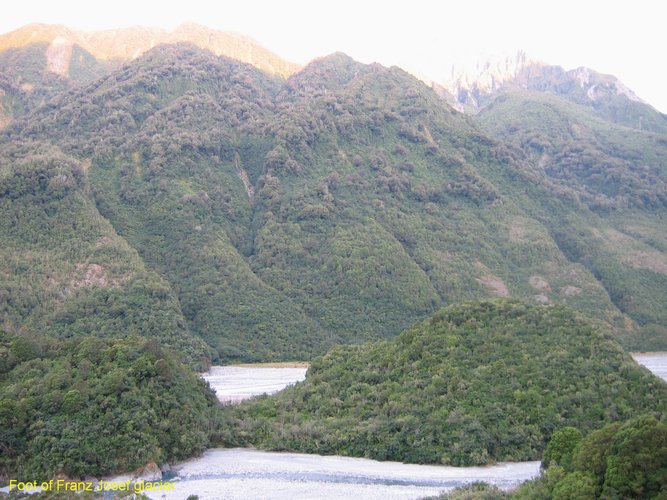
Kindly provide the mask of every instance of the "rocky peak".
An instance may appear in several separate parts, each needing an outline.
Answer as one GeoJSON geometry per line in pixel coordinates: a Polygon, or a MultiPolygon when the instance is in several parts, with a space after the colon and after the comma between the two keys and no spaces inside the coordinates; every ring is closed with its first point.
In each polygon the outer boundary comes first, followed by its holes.
{"type": "Polygon", "coordinates": [[[528,57],[524,51],[518,51],[513,54],[493,57],[479,60],[476,64],[468,67],[463,66],[453,67],[447,80],[434,87],[456,107],[461,110],[477,110],[489,102],[499,93],[524,90],[555,93],[582,104],[594,104],[598,101],[621,95],[632,101],[642,102],[630,89],[613,76],[601,74],[589,68],[581,67],[568,71],[559,66],[551,65],[528,57]]]}
{"type": "Polygon", "coordinates": [[[586,91],[586,95],[593,101],[606,97],[617,95],[622,95],[633,101],[640,102],[644,102],[630,89],[615,77],[611,75],[604,75],[585,67],[580,67],[566,73],[577,82],[582,89],[586,91]]]}
{"type": "Polygon", "coordinates": [[[517,78],[527,66],[539,63],[528,58],[525,52],[519,51],[514,54],[479,60],[472,66],[451,66],[450,79],[442,84],[451,91],[462,89],[477,89],[484,92],[492,92],[497,90],[506,82],[517,78]]]}
{"type": "Polygon", "coordinates": [[[72,40],[63,36],[56,36],[49,45],[46,51],[47,65],[46,70],[50,72],[65,78],[69,77],[69,69],[73,46],[74,44],[72,40]]]}

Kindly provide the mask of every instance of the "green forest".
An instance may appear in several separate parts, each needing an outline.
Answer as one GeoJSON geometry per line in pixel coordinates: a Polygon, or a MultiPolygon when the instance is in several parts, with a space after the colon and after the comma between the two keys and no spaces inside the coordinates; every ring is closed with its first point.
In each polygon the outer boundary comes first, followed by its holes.
{"type": "Polygon", "coordinates": [[[540,459],[553,432],[567,425],[587,434],[608,422],[622,421],[650,411],[658,417],[667,411],[667,384],[637,365],[601,327],[572,310],[561,306],[533,306],[512,300],[491,302],[467,303],[448,307],[397,336],[396,340],[338,347],[312,362],[305,381],[272,397],[259,398],[224,410],[223,442],[232,446],[251,445],[274,450],[287,450],[323,454],[338,454],[415,463],[436,463],[460,466],[486,464],[493,461],[520,461],[540,459]]]}
{"type": "Polygon", "coordinates": [[[540,499],[567,500],[588,500],[612,498],[631,498],[656,499],[663,498],[667,487],[667,428],[663,416],[661,421],[650,415],[640,415],[624,422],[613,422],[584,436],[578,428],[564,427],[557,430],[549,441],[544,455],[542,472],[538,478],[524,483],[515,490],[507,492],[483,483],[460,488],[442,496],[441,500],[524,500],[540,499]]]}
{"type": "Polygon", "coordinates": [[[152,462],[159,464],[187,458],[204,450],[216,436],[219,407],[215,396],[206,383],[180,363],[174,355],[156,340],[137,337],[122,339],[103,339],[92,337],[64,340],[26,334],[12,335],[1,332],[0,341],[0,476],[45,480],[58,474],[76,478],[108,475],[116,472],[133,470],[152,462]]]}
{"type": "Polygon", "coordinates": [[[667,243],[664,239],[664,173],[667,145],[658,135],[610,123],[566,101],[532,98],[500,100],[474,119],[453,110],[428,87],[400,69],[360,64],[340,53],[316,61],[286,80],[188,45],[161,46],[117,70],[23,111],[1,132],[4,244],[9,254],[1,304],[12,329],[27,324],[62,335],[65,329],[110,332],[142,323],[148,311],[165,311],[148,326],[137,327],[146,334],[187,340],[194,364],[209,356],[215,362],[308,359],[338,344],[391,337],[449,303],[502,296],[568,305],[609,324],[617,339],[628,349],[659,349],[667,346],[666,291],[667,243]],[[77,273],[93,284],[72,291],[66,280],[77,273]],[[92,310],[100,314],[95,326],[81,313],[92,310]],[[51,297],[50,306],[37,307],[35,296],[51,297]],[[41,168],[48,181],[24,174],[41,168]],[[125,311],[123,322],[108,306],[125,311]],[[89,221],[63,230],[79,217],[89,221]]]}
{"type": "Polygon", "coordinates": [[[667,386],[634,363],[626,350],[667,350],[667,144],[663,115],[617,97],[593,109],[568,96],[539,92],[513,92],[496,97],[474,117],[456,111],[429,86],[399,68],[361,64],[341,53],[318,59],[286,79],[189,44],[160,45],[127,63],[104,63],[77,46],[69,80],[44,73],[45,45],[15,48],[0,53],[0,476],[16,474],[38,477],[101,475],[192,457],[210,445],[247,446],[412,462],[460,465],[545,458],[543,477],[525,486],[528,495],[566,498],[572,488],[586,488],[605,498],[653,494],[664,476],[635,478],[637,457],[657,455],[655,472],[662,475],[661,449],[618,451],[637,436],[663,436],[667,386]],[[310,360],[308,380],[278,395],[223,408],[196,374],[215,363],[310,360]],[[585,457],[584,442],[598,457],[585,457]]]}

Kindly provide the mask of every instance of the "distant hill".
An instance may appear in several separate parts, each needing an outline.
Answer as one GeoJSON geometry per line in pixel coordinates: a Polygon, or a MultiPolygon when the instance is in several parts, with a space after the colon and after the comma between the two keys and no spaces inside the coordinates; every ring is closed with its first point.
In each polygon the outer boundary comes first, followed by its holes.
{"type": "Polygon", "coordinates": [[[160,44],[189,43],[211,52],[250,64],[270,74],[286,77],[297,71],[299,66],[284,60],[249,38],[238,34],[215,30],[189,22],[169,31],[157,28],[138,27],[92,32],[84,32],[59,25],[31,24],[9,33],[0,35],[0,129],[17,116],[46,101],[56,94],[90,82],[116,69],[160,44]]]}
{"type": "Polygon", "coordinates": [[[46,70],[69,77],[68,64],[77,61],[71,57],[71,49],[76,45],[100,61],[127,61],[135,59],[158,45],[186,42],[208,50],[217,55],[221,55],[250,64],[268,73],[286,77],[297,71],[299,67],[282,59],[246,36],[212,29],[193,23],[185,23],[170,31],[158,28],[138,27],[91,32],[85,32],[58,25],[31,24],[9,33],[0,36],[0,53],[12,49],[20,49],[36,45],[46,45],[46,70]]]}
{"type": "Polygon", "coordinates": [[[452,305],[402,333],[393,341],[336,348],[312,362],[305,381],[271,398],[260,398],[226,410],[229,427],[222,440],[230,446],[247,445],[320,454],[341,454],[404,462],[464,465],[539,459],[551,434],[561,426],[573,426],[585,432],[650,411],[659,416],[667,410],[667,384],[637,364],[595,324],[569,309],[559,306],[532,306],[510,300],[452,305]]]}

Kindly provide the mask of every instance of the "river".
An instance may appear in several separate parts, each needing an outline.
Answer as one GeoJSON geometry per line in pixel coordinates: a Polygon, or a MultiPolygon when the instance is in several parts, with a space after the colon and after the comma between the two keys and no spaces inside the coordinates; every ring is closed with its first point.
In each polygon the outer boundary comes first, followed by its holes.
{"type": "MultiPolygon", "coordinates": [[[[475,481],[483,481],[504,488],[511,488],[539,474],[539,462],[505,463],[484,467],[454,467],[381,462],[367,459],[264,451],[250,449],[210,449],[200,457],[174,465],[175,487],[173,491],[146,494],[153,499],[185,499],[190,495],[198,495],[200,499],[223,499],[227,500],[257,498],[262,499],[342,499],[357,498],[385,500],[398,499],[417,499],[436,495],[475,481]]],[[[231,403],[262,393],[274,393],[286,386],[305,379],[306,366],[281,367],[260,365],[215,367],[202,376],[211,384],[221,401],[231,403]]],[[[667,353],[642,353],[633,355],[636,360],[667,381],[667,353]]]]}
{"type": "Polygon", "coordinates": [[[651,353],[633,353],[632,355],[636,362],[644,366],[656,375],[666,381],[667,381],[667,352],[653,352],[651,353]]]}
{"type": "Polygon", "coordinates": [[[220,401],[224,403],[235,403],[251,397],[263,394],[272,394],[290,385],[305,379],[307,369],[307,365],[295,366],[283,366],[272,364],[263,365],[259,364],[254,366],[214,366],[202,376],[210,385],[216,393],[220,401]]]}
{"type": "Polygon", "coordinates": [[[200,457],[178,464],[174,491],[147,495],[152,498],[185,499],[193,493],[203,499],[223,499],[227,500],[244,499],[343,499],[360,498],[372,500],[417,499],[435,495],[474,481],[482,481],[508,488],[537,475],[539,470],[539,462],[503,463],[486,467],[453,467],[382,462],[367,459],[277,452],[269,452],[250,449],[210,449],[200,457]]]}

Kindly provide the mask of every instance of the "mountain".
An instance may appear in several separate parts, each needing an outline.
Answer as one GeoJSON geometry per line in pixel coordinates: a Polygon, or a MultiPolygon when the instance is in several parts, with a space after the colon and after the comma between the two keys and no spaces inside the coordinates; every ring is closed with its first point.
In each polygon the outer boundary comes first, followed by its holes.
{"type": "Polygon", "coordinates": [[[583,263],[605,287],[615,305],[639,322],[646,338],[637,347],[665,335],[660,304],[666,297],[664,242],[659,241],[665,224],[664,211],[667,192],[665,181],[665,147],[667,143],[667,117],[643,102],[615,77],[584,68],[568,71],[533,60],[520,51],[515,55],[478,64],[476,71],[453,71],[450,83],[436,89],[450,103],[475,114],[475,122],[490,136],[521,151],[527,160],[525,167],[556,191],[573,190],[579,200],[604,221],[608,229],[579,227],[581,223],[563,219],[554,226],[553,234],[560,248],[571,260],[583,263]],[[638,309],[651,310],[649,314],[637,314],[638,309]]]}
{"type": "MultiPolygon", "coordinates": [[[[226,431],[227,440],[262,440],[262,435],[229,437],[230,421],[218,418],[211,394],[191,373],[213,362],[310,359],[334,349],[312,366],[331,387],[347,379],[351,393],[324,403],[362,413],[312,426],[292,412],[294,426],[271,436],[274,446],[322,446],[311,430],[326,432],[330,449],[420,461],[482,462],[491,457],[536,457],[554,426],[569,422],[587,427],[641,410],[664,410],[662,389],[636,367],[600,329],[629,349],[667,349],[666,138],[657,113],[621,93],[618,103],[596,91],[578,103],[571,93],[519,89],[495,94],[473,117],[456,111],[431,88],[399,68],[361,64],[338,52],[298,69],[266,70],[197,45],[218,40],[216,33],[189,26],[190,42],[157,44],[165,32],[137,29],[92,36],[57,27],[14,32],[15,45],[0,52],[0,331],[0,425],[0,474],[84,474],[90,462],[99,473],[132,468],[147,460],[177,459],[196,452],[226,431]],[[381,385],[377,375],[388,376],[386,394],[399,396],[401,405],[386,407],[394,427],[363,427],[365,390],[381,385]],[[437,410],[444,387],[462,396],[460,409],[437,410]],[[400,332],[446,305],[478,300],[482,305],[453,306],[393,341],[400,332]],[[474,395],[490,396],[482,418],[466,411],[478,403],[474,395]],[[511,394],[495,383],[517,374],[511,394]],[[431,421],[408,413],[422,404],[431,421]],[[629,111],[612,117],[619,101],[628,104],[629,111]],[[454,358],[429,356],[451,348],[454,358]],[[417,433],[423,424],[433,431],[432,438],[417,433]],[[522,417],[518,423],[501,420],[509,413],[522,417]],[[490,303],[499,296],[524,302],[490,303]],[[536,372],[538,358],[551,377],[536,372]],[[382,442],[367,442],[381,429],[382,442]],[[471,393],[467,380],[482,381],[471,393]],[[647,112],[641,125],[632,117],[647,112]],[[539,380],[542,393],[529,385],[539,380]]],[[[250,422],[271,424],[270,416],[301,401],[259,404],[250,422]]]]}
{"type": "Polygon", "coordinates": [[[580,203],[585,204],[605,227],[564,218],[554,226],[554,237],[559,247],[572,262],[580,262],[601,282],[618,308],[637,321],[644,333],[644,340],[633,344],[635,348],[647,348],[653,341],[648,338],[664,338],[665,316],[661,305],[667,298],[667,260],[665,256],[665,208],[667,204],[667,137],[663,134],[641,131],[604,119],[591,109],[550,93],[518,92],[502,95],[478,113],[478,123],[487,133],[521,150],[528,159],[527,166],[556,191],[566,189],[574,191],[580,203]]]}
{"type": "MultiPolygon", "coordinates": [[[[23,158],[19,143],[43,152],[46,165],[79,165],[82,206],[108,228],[86,234],[81,227],[47,233],[42,240],[22,236],[22,226],[45,224],[49,216],[71,218],[61,205],[61,172],[29,178],[34,192],[54,202],[48,212],[40,205],[23,211],[29,220],[8,226],[3,238],[16,255],[33,260],[5,269],[5,275],[23,284],[31,269],[71,268],[72,276],[88,272],[108,276],[90,284],[99,295],[122,290],[128,270],[112,274],[114,258],[130,264],[127,257],[96,255],[96,241],[106,235],[136,254],[136,268],[144,267],[148,280],[164,291],[128,302],[121,317],[141,331],[155,300],[170,307],[173,327],[158,327],[155,335],[169,338],[178,331],[206,340],[217,360],[310,358],[336,344],[391,337],[445,304],[501,296],[569,305],[608,323],[627,348],[656,348],[667,345],[663,307],[665,250],[656,229],[664,216],[664,162],[667,152],[660,135],[623,128],[637,143],[636,160],[649,162],[634,171],[634,163],[619,163],[610,181],[573,173],[559,177],[535,165],[534,154],[495,133],[490,121],[482,129],[475,119],[456,112],[425,85],[400,69],[358,63],[339,53],[315,61],[286,80],[188,44],[162,45],[87,85],[62,92],[8,124],[0,137],[0,147],[8,160],[3,181],[21,191],[27,183],[13,165],[23,158]],[[630,179],[617,194],[606,185],[625,171],[630,179]],[[50,254],[59,245],[72,245],[89,253],[50,254]],[[623,242],[622,252],[611,245],[612,236],[623,242]]],[[[66,272],[57,288],[48,277],[33,278],[27,296],[56,296],[50,307],[27,300],[18,307],[13,304],[14,288],[4,288],[11,328],[35,324],[60,337],[67,329],[50,319],[69,299],[66,272]]],[[[95,304],[101,317],[118,315],[108,300],[95,304]]],[[[77,306],[67,321],[92,324],[77,306]]],[[[7,201],[2,220],[13,221],[16,204],[7,201]]],[[[203,352],[196,342],[187,339],[194,357],[203,352]]],[[[598,146],[615,155],[616,142],[598,146]]]]}
{"type": "Polygon", "coordinates": [[[46,71],[77,80],[77,73],[70,74],[69,66],[76,63],[77,59],[71,51],[73,47],[78,47],[100,61],[127,61],[135,59],[151,49],[161,44],[190,43],[217,55],[221,55],[250,64],[267,73],[286,77],[298,70],[298,66],[282,59],[248,37],[234,33],[211,29],[194,23],[185,23],[170,31],[158,28],[138,27],[91,32],[85,32],[58,25],[32,24],[0,36],[0,52],[5,52],[11,49],[16,50],[37,45],[46,45],[46,71]]]}
{"type": "Polygon", "coordinates": [[[452,305],[404,332],[392,341],[339,347],[312,362],[305,380],[271,398],[260,398],[226,410],[229,427],[223,438],[230,446],[247,445],[320,454],[340,454],[414,463],[437,463],[457,465],[486,464],[490,461],[534,460],[540,457],[551,434],[559,427],[574,426],[584,433],[613,422],[649,412],[661,416],[667,408],[667,384],[639,366],[595,323],[562,306],[527,305],[513,300],[452,305]]]}
{"type": "Polygon", "coordinates": [[[581,67],[570,70],[565,70],[559,66],[551,65],[530,58],[522,50],[515,54],[481,61],[473,68],[453,68],[449,79],[435,86],[447,100],[459,109],[473,111],[479,110],[494,100],[498,96],[506,93],[539,92],[557,95],[588,108],[601,117],[612,122],[641,130],[663,134],[667,133],[667,116],[657,111],[638,97],[634,92],[613,76],[601,74],[589,68],[581,67]]]}
{"type": "Polygon", "coordinates": [[[186,23],[171,31],[155,28],[139,27],[92,32],[85,32],[58,25],[32,24],[0,36],[0,128],[10,122],[12,118],[44,102],[57,93],[82,85],[86,85],[120,67],[124,63],[135,59],[159,44],[189,43],[214,53],[251,64],[267,73],[286,77],[298,70],[298,66],[282,59],[249,38],[238,34],[215,30],[192,23],[186,23]]]}

